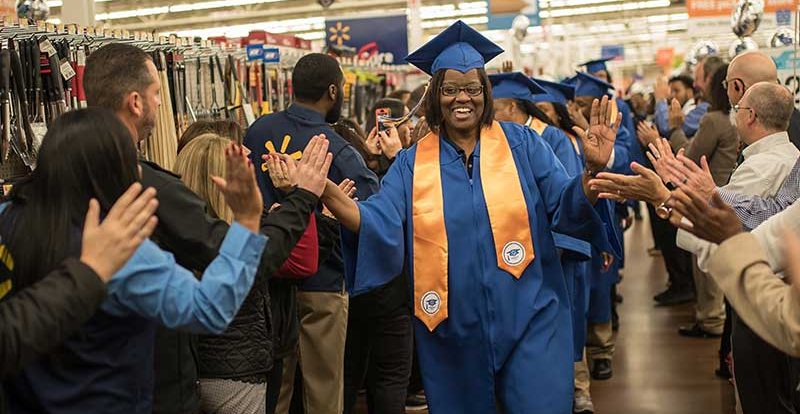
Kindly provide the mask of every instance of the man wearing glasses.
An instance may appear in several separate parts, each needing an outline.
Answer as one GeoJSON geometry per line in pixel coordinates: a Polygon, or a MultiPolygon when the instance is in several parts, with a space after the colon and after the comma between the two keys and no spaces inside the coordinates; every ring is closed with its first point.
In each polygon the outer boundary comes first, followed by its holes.
{"type": "MultiPolygon", "coordinates": [[[[777,68],[771,57],[761,52],[754,51],[742,54],[733,59],[730,63],[726,79],[723,84],[727,91],[732,106],[739,104],[743,98],[746,91],[758,82],[766,82],[775,83],[777,80],[777,68]]],[[[791,121],[788,129],[788,133],[790,140],[796,147],[800,148],[800,112],[796,108],[791,115],[791,121]]]]}

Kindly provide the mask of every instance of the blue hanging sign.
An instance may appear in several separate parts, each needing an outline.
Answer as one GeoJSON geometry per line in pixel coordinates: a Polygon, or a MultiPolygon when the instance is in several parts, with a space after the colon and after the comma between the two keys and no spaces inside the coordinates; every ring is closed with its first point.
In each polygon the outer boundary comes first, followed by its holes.
{"type": "Polygon", "coordinates": [[[264,56],[264,47],[260,43],[256,45],[247,45],[246,49],[248,61],[258,61],[263,60],[264,56]]]}
{"type": "Polygon", "coordinates": [[[268,63],[280,63],[280,50],[277,48],[263,48],[263,62],[268,63]]]}
{"type": "Polygon", "coordinates": [[[338,19],[326,20],[326,45],[331,45],[352,47],[356,49],[358,58],[364,60],[379,57],[379,62],[387,64],[404,64],[404,59],[408,54],[408,29],[407,16],[405,14],[395,16],[349,19],[338,19]]]}

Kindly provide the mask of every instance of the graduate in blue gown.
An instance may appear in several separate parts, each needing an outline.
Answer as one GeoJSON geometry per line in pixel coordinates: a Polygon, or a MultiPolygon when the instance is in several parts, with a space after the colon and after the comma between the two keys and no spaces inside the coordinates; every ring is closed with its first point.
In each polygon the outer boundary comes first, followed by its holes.
{"type": "Polygon", "coordinates": [[[548,146],[527,127],[493,121],[491,87],[484,69],[484,63],[503,51],[460,20],[405,59],[432,76],[425,117],[434,132],[400,153],[382,183],[381,190],[366,201],[355,203],[330,182],[322,199],[342,224],[348,290],[353,296],[386,284],[408,263],[410,288],[414,298],[415,330],[422,376],[431,413],[471,413],[568,414],[572,409],[573,357],[571,341],[569,296],[552,234],[556,232],[589,242],[596,248],[608,252],[611,213],[588,186],[588,179],[607,165],[620,123],[612,124],[613,109],[606,98],[594,103],[589,130],[581,134],[586,158],[586,172],[571,178],[548,146]]]}
{"type": "MultiPolygon", "coordinates": [[[[602,58],[589,61],[578,66],[586,66],[586,73],[587,73],[608,83],[613,84],[610,72],[607,67],[607,62],[612,60],[615,58],[602,58]]],[[[622,126],[624,126],[630,133],[636,133],[635,120],[629,105],[622,98],[616,97],[615,100],[619,111],[623,118],[622,126]]]]}
{"type": "MultiPolygon", "coordinates": [[[[560,128],[548,124],[554,122],[536,106],[536,101],[547,99],[553,100],[557,98],[547,98],[549,92],[537,82],[519,72],[498,74],[489,76],[492,85],[495,113],[495,120],[503,122],[512,122],[529,127],[548,144],[571,178],[583,173],[583,163],[579,150],[560,128]]],[[[574,357],[576,362],[582,360],[585,343],[586,317],[586,306],[585,279],[592,253],[591,244],[559,233],[553,233],[555,244],[558,249],[570,299],[572,319],[574,357]]]]}

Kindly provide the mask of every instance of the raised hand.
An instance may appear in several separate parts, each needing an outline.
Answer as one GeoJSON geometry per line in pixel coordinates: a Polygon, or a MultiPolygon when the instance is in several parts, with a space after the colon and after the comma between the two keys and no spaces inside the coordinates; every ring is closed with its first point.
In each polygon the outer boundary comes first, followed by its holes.
{"type": "Polygon", "coordinates": [[[681,106],[677,99],[672,99],[670,106],[669,111],[668,121],[670,129],[675,129],[680,128],[684,125],[685,117],[681,106]]]}
{"type": "Polygon", "coordinates": [[[614,107],[608,96],[605,96],[600,100],[595,99],[592,105],[589,126],[588,130],[583,130],[578,127],[573,128],[583,142],[584,146],[584,152],[588,169],[595,171],[600,171],[604,169],[608,162],[611,156],[618,131],[622,122],[622,118],[614,107]],[[616,122],[611,122],[616,118],[616,122]]]}
{"type": "MultiPolygon", "coordinates": [[[[332,163],[332,154],[328,153],[329,142],[324,134],[312,137],[303,153],[303,157],[297,164],[295,180],[298,186],[320,197],[324,191],[329,170],[332,163]]],[[[284,155],[284,160],[288,161],[289,157],[284,155]]]]}
{"type": "Polygon", "coordinates": [[[646,147],[660,139],[659,133],[656,127],[645,122],[640,122],[637,127],[637,137],[642,147],[646,147]]]}
{"type": "Polygon", "coordinates": [[[690,188],[686,187],[674,192],[667,204],[690,222],[680,221],[674,225],[704,240],[714,243],[719,244],[743,231],[741,222],[733,209],[724,203],[718,192],[714,191],[710,204],[702,195],[690,188]]]}
{"type": "Polygon", "coordinates": [[[403,148],[399,133],[395,127],[391,127],[386,130],[377,133],[378,139],[380,143],[380,148],[385,156],[390,159],[394,159],[403,148]]]}
{"type": "Polygon", "coordinates": [[[664,186],[657,174],[653,171],[635,162],[631,164],[631,168],[638,175],[626,175],[603,172],[598,174],[597,177],[589,181],[589,185],[592,190],[599,192],[598,198],[610,199],[621,202],[630,199],[645,201],[652,205],[657,206],[668,199],[670,195],[670,191],[664,186]]]}
{"type": "Polygon", "coordinates": [[[108,282],[118,270],[123,267],[143,241],[151,235],[157,224],[157,219],[154,215],[158,205],[156,198],[156,190],[152,188],[142,191],[142,184],[134,183],[113,205],[104,220],[100,223],[100,205],[94,198],[90,201],[83,229],[80,260],[95,271],[102,281],[108,282]]]}
{"type": "Polygon", "coordinates": [[[235,220],[254,233],[258,233],[261,214],[263,207],[261,193],[257,185],[253,164],[245,154],[243,147],[232,142],[225,148],[226,166],[226,178],[214,176],[210,177],[223,194],[226,202],[231,209],[235,220]]]}
{"type": "Polygon", "coordinates": [[[569,116],[575,126],[579,127],[583,130],[587,130],[590,126],[589,121],[587,121],[583,113],[575,102],[569,102],[567,106],[569,116]]]}
{"type": "Polygon", "coordinates": [[[286,193],[287,193],[294,189],[297,184],[294,180],[295,176],[295,170],[296,166],[294,162],[287,162],[282,159],[280,155],[276,154],[265,154],[263,158],[267,164],[269,175],[274,187],[286,193]]]}
{"type": "Polygon", "coordinates": [[[662,76],[657,78],[656,84],[654,88],[654,97],[656,101],[665,100],[669,97],[670,93],[669,86],[667,80],[662,76]]]}
{"type": "Polygon", "coordinates": [[[672,174],[668,165],[671,162],[676,162],[674,155],[668,141],[665,139],[659,139],[649,144],[647,155],[648,159],[650,160],[656,172],[665,184],[670,183],[674,184],[679,180],[672,174]]]}
{"type": "Polygon", "coordinates": [[[679,179],[676,184],[679,188],[689,187],[697,192],[705,200],[710,201],[716,189],[716,185],[713,179],[706,157],[704,155],[701,159],[702,168],[697,166],[693,161],[686,157],[680,152],[677,158],[678,162],[667,164],[673,176],[679,179]]]}

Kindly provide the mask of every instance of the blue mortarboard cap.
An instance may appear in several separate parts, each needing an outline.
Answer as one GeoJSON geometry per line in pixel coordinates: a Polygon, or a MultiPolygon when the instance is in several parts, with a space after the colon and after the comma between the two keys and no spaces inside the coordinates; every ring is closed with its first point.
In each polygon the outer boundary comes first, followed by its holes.
{"type": "Polygon", "coordinates": [[[592,60],[581,64],[578,66],[585,66],[589,74],[593,74],[602,71],[608,71],[606,64],[606,62],[613,60],[615,58],[604,58],[592,60]]]}
{"type": "Polygon", "coordinates": [[[598,98],[606,95],[611,96],[612,94],[608,91],[614,89],[614,86],[598,78],[582,72],[577,74],[577,82],[575,92],[575,96],[588,96],[598,98]]]}
{"type": "Polygon", "coordinates": [[[530,78],[520,72],[514,72],[512,73],[505,73],[490,75],[489,78],[492,85],[492,94],[493,98],[498,99],[507,98],[524,100],[529,101],[533,100],[534,95],[547,93],[542,87],[530,78]]]}
{"type": "Polygon", "coordinates": [[[561,83],[562,84],[570,86],[574,86],[577,84],[577,80],[578,76],[576,75],[571,77],[570,77],[563,80],[561,83]]]}
{"type": "Polygon", "coordinates": [[[454,69],[464,73],[472,69],[481,68],[489,61],[503,52],[503,49],[466,24],[459,20],[427,43],[406,57],[406,61],[428,74],[432,75],[441,69],[454,69]]]}
{"type": "Polygon", "coordinates": [[[551,102],[565,104],[570,100],[573,100],[575,95],[575,89],[574,85],[568,85],[549,81],[541,79],[532,79],[537,83],[546,91],[546,93],[534,96],[534,102],[551,102]]]}

